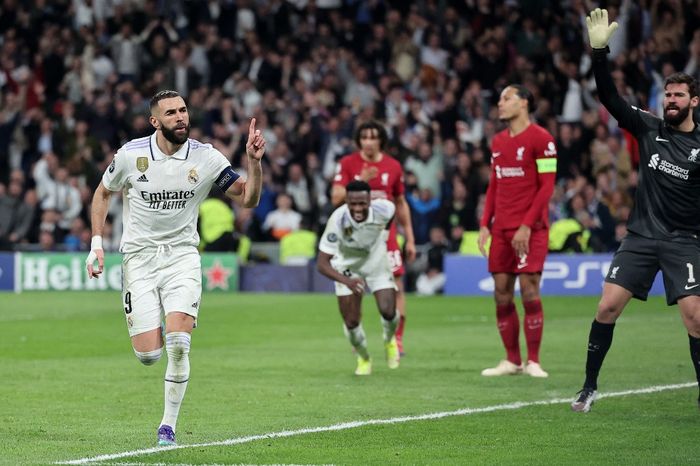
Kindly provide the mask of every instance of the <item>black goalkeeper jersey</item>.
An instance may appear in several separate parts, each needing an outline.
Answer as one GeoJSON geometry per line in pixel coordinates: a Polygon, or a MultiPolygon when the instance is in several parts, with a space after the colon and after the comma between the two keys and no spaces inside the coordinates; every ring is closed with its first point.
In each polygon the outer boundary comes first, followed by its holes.
{"type": "Polygon", "coordinates": [[[639,177],[634,206],[627,226],[628,230],[644,237],[670,240],[697,236],[700,231],[700,129],[697,123],[693,132],[683,132],[672,129],[663,119],[630,105],[618,94],[609,71],[605,50],[593,50],[593,70],[601,102],[617,120],[620,127],[630,131],[638,141],[640,154],[639,177]]]}

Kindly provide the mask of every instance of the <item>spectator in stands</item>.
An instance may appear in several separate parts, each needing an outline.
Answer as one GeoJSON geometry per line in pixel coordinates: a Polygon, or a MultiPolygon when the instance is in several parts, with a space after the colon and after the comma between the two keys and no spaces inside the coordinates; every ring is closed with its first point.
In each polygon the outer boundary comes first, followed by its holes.
{"type": "Polygon", "coordinates": [[[434,32],[429,34],[426,44],[420,48],[420,60],[423,65],[429,66],[435,70],[443,73],[447,71],[449,55],[447,51],[441,47],[440,35],[434,32]]]}
{"type": "Polygon", "coordinates": [[[56,172],[59,167],[59,159],[53,152],[48,152],[43,155],[41,159],[37,161],[33,168],[32,173],[38,196],[42,205],[42,209],[49,209],[50,197],[55,191],[55,182],[54,178],[56,172]]]}
{"type": "Polygon", "coordinates": [[[345,104],[357,110],[374,106],[375,100],[379,99],[379,94],[375,86],[370,83],[367,68],[359,64],[351,64],[351,71],[345,77],[348,81],[348,86],[343,98],[345,104]]]}
{"type": "Polygon", "coordinates": [[[417,179],[418,187],[421,191],[427,188],[431,193],[431,198],[435,197],[439,201],[441,197],[441,182],[443,179],[443,160],[442,153],[434,150],[430,143],[426,142],[422,142],[418,145],[417,152],[417,156],[410,156],[404,165],[407,171],[413,172],[417,179]]]}
{"type": "Polygon", "coordinates": [[[63,238],[64,250],[73,252],[78,251],[89,251],[91,236],[90,232],[86,227],[84,220],[78,217],[73,220],[68,234],[63,238]],[[85,234],[86,229],[87,231],[87,237],[85,234]]]}
{"type": "Polygon", "coordinates": [[[56,241],[54,236],[51,232],[47,231],[41,231],[39,238],[39,244],[41,252],[49,252],[57,250],[56,245],[56,241]]]}
{"type": "MultiPolygon", "coordinates": [[[[105,252],[119,252],[120,239],[121,235],[116,236],[114,232],[113,220],[109,214],[106,219],[104,228],[103,233],[103,248],[105,252]]],[[[89,229],[85,229],[90,236],[88,238],[88,242],[91,241],[91,232],[89,229]]]]}
{"type": "Polygon", "coordinates": [[[441,227],[435,226],[430,229],[429,237],[430,235],[429,247],[427,250],[427,269],[419,275],[416,284],[416,290],[419,295],[433,295],[442,292],[446,279],[443,266],[444,256],[449,250],[449,243],[445,235],[445,231],[441,227]]]}
{"type": "Polygon", "coordinates": [[[268,213],[262,226],[262,230],[269,233],[274,240],[279,240],[288,233],[299,229],[301,224],[302,215],[293,209],[293,202],[291,196],[285,193],[281,193],[277,195],[276,204],[277,208],[268,213]]]}
{"type": "Polygon", "coordinates": [[[130,80],[134,82],[140,77],[141,69],[141,61],[143,56],[142,45],[142,38],[134,34],[130,21],[124,21],[121,25],[119,33],[113,36],[110,42],[111,54],[114,59],[117,72],[121,81],[126,80],[130,80]]]}
{"type": "Polygon", "coordinates": [[[7,182],[7,176],[10,172],[10,152],[14,134],[21,117],[20,108],[22,103],[19,97],[13,93],[8,93],[3,96],[0,94],[0,182],[7,182]]]}
{"type": "Polygon", "coordinates": [[[34,172],[34,177],[42,199],[41,204],[42,209],[55,211],[59,216],[58,227],[64,230],[69,230],[72,222],[80,213],[82,209],[82,202],[80,198],[80,192],[77,187],[75,179],[69,179],[67,168],[60,167],[56,168],[53,178],[49,173],[49,164],[55,162],[47,162],[48,159],[44,158],[36,164],[34,172]]]}
{"type": "Polygon", "coordinates": [[[320,140],[319,154],[322,165],[322,173],[325,178],[330,180],[334,176],[337,162],[341,157],[352,150],[352,132],[347,133],[342,127],[340,118],[335,116],[330,116],[322,125],[322,134],[320,140]]]}
{"type": "Polygon", "coordinates": [[[24,195],[24,202],[31,210],[31,219],[29,222],[29,229],[18,241],[19,244],[34,244],[38,242],[39,230],[41,216],[41,212],[38,198],[34,189],[28,189],[24,195]]]}
{"type": "Polygon", "coordinates": [[[584,150],[581,139],[581,132],[580,127],[568,123],[564,123],[559,126],[558,136],[556,140],[556,144],[558,149],[557,168],[557,181],[566,178],[573,178],[581,173],[582,157],[584,150]]]}
{"type": "Polygon", "coordinates": [[[597,252],[609,252],[614,250],[615,234],[615,222],[608,207],[602,199],[593,185],[587,184],[583,191],[583,198],[585,203],[585,207],[589,214],[592,224],[587,227],[591,232],[590,244],[593,250],[597,252]]]}
{"type": "Polygon", "coordinates": [[[49,153],[47,152],[55,153],[59,155],[63,147],[59,139],[54,122],[49,117],[43,117],[40,122],[39,127],[39,131],[34,142],[36,145],[36,152],[40,154],[49,153]]]}
{"type": "Polygon", "coordinates": [[[30,229],[34,211],[33,207],[22,200],[22,185],[20,181],[15,180],[11,180],[6,190],[6,194],[0,194],[0,250],[8,250],[13,249],[14,245],[26,237],[30,229]]]}
{"type": "Polygon", "coordinates": [[[306,154],[306,162],[305,175],[308,181],[310,179],[310,186],[311,198],[315,200],[319,215],[321,215],[329,209],[329,198],[327,194],[329,190],[329,183],[327,179],[322,176],[319,158],[316,153],[311,152],[306,154]]]}
{"type": "Polygon", "coordinates": [[[453,176],[452,183],[451,196],[443,202],[438,215],[439,223],[445,232],[449,232],[453,227],[459,225],[465,230],[479,230],[479,225],[476,219],[476,213],[477,201],[467,189],[459,176],[453,176]]]}
{"type": "Polygon", "coordinates": [[[427,243],[430,238],[430,227],[437,222],[438,214],[440,207],[440,199],[434,195],[430,188],[422,188],[407,194],[406,198],[411,209],[411,215],[415,239],[415,243],[419,245],[427,243]]]}
{"type": "Polygon", "coordinates": [[[591,142],[589,148],[592,165],[591,170],[594,175],[601,171],[605,170],[614,165],[613,155],[610,147],[608,144],[609,132],[607,126],[601,123],[595,126],[595,137],[591,142]]]}
{"type": "Polygon", "coordinates": [[[224,194],[219,189],[213,189],[209,197],[200,204],[199,213],[200,250],[211,251],[236,251],[239,242],[233,237],[234,227],[234,213],[224,194]]]}
{"type": "Polygon", "coordinates": [[[311,192],[309,184],[302,167],[299,163],[291,163],[287,169],[287,182],[285,186],[285,192],[292,198],[297,211],[306,219],[310,219],[315,208],[315,204],[311,196],[311,192]]]}

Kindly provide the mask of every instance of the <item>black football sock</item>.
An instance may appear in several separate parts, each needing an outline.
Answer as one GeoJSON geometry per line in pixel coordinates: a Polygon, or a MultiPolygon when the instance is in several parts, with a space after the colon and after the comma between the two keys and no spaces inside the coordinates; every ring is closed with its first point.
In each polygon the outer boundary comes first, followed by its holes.
{"type": "Polygon", "coordinates": [[[594,320],[591,326],[589,337],[587,358],[586,367],[586,376],[584,384],[584,388],[597,390],[597,379],[604,359],[611,345],[613,337],[613,333],[615,325],[614,323],[610,324],[601,323],[596,320],[594,320]]]}
{"type": "MultiPolygon", "coordinates": [[[[700,338],[698,338],[688,335],[689,339],[689,343],[691,359],[695,370],[697,380],[700,388],[700,338]]],[[[700,404],[700,394],[698,400],[700,404]]]]}

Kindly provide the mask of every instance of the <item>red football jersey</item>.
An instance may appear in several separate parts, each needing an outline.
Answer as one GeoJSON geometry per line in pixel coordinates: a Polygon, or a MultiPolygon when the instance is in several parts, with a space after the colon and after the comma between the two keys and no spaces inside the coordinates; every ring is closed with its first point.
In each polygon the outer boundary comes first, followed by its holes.
{"type": "Polygon", "coordinates": [[[353,179],[359,179],[359,175],[365,167],[376,167],[377,171],[375,176],[368,181],[371,189],[371,195],[372,199],[383,198],[394,201],[397,196],[404,194],[404,178],[402,166],[398,161],[387,154],[383,153],[380,161],[376,162],[369,162],[363,159],[358,151],[341,158],[333,183],[345,186],[353,179]]]}
{"type": "Polygon", "coordinates": [[[508,129],[499,132],[492,141],[491,173],[481,225],[500,230],[512,229],[524,224],[536,229],[548,227],[548,204],[554,188],[557,152],[553,137],[542,127],[532,123],[523,132],[511,137],[508,129]]]}

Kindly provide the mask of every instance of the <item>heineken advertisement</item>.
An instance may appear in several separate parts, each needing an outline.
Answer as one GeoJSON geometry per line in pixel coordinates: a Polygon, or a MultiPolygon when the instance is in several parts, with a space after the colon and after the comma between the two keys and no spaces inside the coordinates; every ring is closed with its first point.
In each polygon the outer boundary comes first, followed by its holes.
{"type": "MultiPolygon", "coordinates": [[[[88,279],[85,264],[86,253],[75,254],[71,253],[21,253],[16,256],[19,263],[17,279],[19,284],[18,290],[53,290],[57,291],[68,290],[78,291],[83,290],[89,291],[98,290],[121,290],[121,254],[105,254],[105,269],[99,279],[88,279]]],[[[204,292],[219,291],[238,291],[238,283],[239,269],[236,255],[232,253],[204,253],[201,260],[202,266],[202,287],[204,292]]]]}

